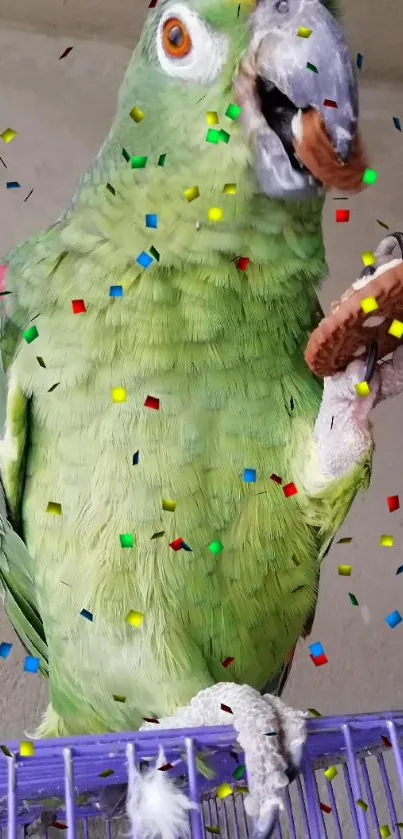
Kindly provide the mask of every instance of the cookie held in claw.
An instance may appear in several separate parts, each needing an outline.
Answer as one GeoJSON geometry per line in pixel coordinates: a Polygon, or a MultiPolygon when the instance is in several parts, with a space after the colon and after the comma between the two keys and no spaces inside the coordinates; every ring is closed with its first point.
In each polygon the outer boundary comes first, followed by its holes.
{"type": "Polygon", "coordinates": [[[345,162],[339,158],[326,131],[322,116],[317,110],[312,108],[299,113],[293,142],[296,155],[308,170],[327,188],[331,188],[347,192],[358,192],[364,188],[363,176],[368,164],[362,141],[359,134],[354,138],[350,155],[345,162]]]}
{"type": "Polygon", "coordinates": [[[403,260],[395,260],[380,266],[372,276],[368,275],[355,283],[359,288],[353,286],[332,306],[332,310],[320,323],[310,336],[305,352],[305,359],[312,372],[321,377],[331,376],[346,369],[349,363],[355,359],[366,361],[371,345],[377,344],[377,358],[381,359],[395,350],[403,341],[403,260]],[[376,305],[370,312],[371,305],[367,306],[365,302],[374,298],[376,305]]]}

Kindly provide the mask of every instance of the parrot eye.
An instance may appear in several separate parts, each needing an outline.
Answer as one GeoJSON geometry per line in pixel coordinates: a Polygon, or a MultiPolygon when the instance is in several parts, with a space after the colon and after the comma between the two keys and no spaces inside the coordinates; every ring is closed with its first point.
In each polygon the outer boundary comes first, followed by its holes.
{"type": "Polygon", "coordinates": [[[165,21],[162,31],[162,37],[163,47],[166,54],[171,57],[181,58],[188,55],[192,47],[192,43],[190,35],[186,27],[180,19],[172,17],[165,21]]]}

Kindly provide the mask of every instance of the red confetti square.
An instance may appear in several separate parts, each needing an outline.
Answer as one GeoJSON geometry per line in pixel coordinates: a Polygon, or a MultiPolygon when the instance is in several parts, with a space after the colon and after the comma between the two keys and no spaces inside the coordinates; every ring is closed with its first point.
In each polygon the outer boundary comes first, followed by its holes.
{"type": "Polygon", "coordinates": [[[72,300],[72,309],[74,314],[86,312],[86,307],[83,299],[74,299],[76,300],[72,300]]]}
{"type": "Polygon", "coordinates": [[[157,4],[158,0],[151,0],[151,2],[149,4],[148,8],[155,8],[157,4]]]}
{"type": "Polygon", "coordinates": [[[271,480],[278,484],[282,484],[282,478],[273,473],[272,473],[270,477],[271,480]]]}
{"type": "Polygon", "coordinates": [[[391,496],[387,498],[387,502],[389,510],[389,512],[393,512],[399,509],[400,505],[399,497],[400,496],[396,495],[395,496],[391,496]]]}
{"type": "Polygon", "coordinates": [[[160,767],[158,767],[159,772],[160,771],[166,771],[174,767],[173,766],[171,763],[167,763],[160,767]]]}
{"type": "Polygon", "coordinates": [[[310,657],[314,664],[318,667],[327,663],[328,663],[328,660],[325,654],[321,654],[320,656],[313,657],[315,656],[310,655],[310,657]]]}
{"type": "Polygon", "coordinates": [[[160,402],[159,398],[158,398],[148,395],[144,403],[144,406],[155,410],[159,410],[160,406],[160,402]]]}
{"type": "Polygon", "coordinates": [[[181,538],[177,538],[170,543],[170,547],[175,551],[178,551],[182,548],[183,544],[183,539],[181,538]]]}
{"type": "Polygon", "coordinates": [[[283,487],[284,496],[288,497],[297,494],[298,491],[294,483],[295,482],[291,482],[287,484],[283,487]]]}
{"type": "Polygon", "coordinates": [[[329,107],[336,108],[338,107],[336,102],[333,100],[329,99],[325,99],[323,103],[324,106],[329,107]]]}
{"type": "Polygon", "coordinates": [[[240,256],[242,257],[239,257],[236,263],[236,267],[240,270],[246,270],[250,260],[249,258],[240,256]]]}
{"type": "Polygon", "coordinates": [[[324,812],[328,814],[331,812],[332,812],[332,808],[328,805],[324,804],[325,803],[320,802],[320,809],[324,812]]]}
{"type": "Polygon", "coordinates": [[[233,712],[231,708],[225,704],[222,703],[220,707],[221,707],[221,710],[231,714],[233,714],[233,712]]]}
{"type": "Polygon", "coordinates": [[[385,747],[390,748],[392,748],[392,745],[388,737],[384,736],[381,736],[382,741],[385,747]]]}
{"type": "Polygon", "coordinates": [[[228,657],[222,662],[222,666],[225,668],[226,668],[235,661],[234,657],[228,657]]]}
{"type": "Polygon", "coordinates": [[[51,826],[60,830],[65,830],[67,829],[67,825],[61,821],[55,820],[56,821],[52,822],[51,826]]]}
{"type": "Polygon", "coordinates": [[[350,210],[346,209],[337,209],[336,212],[336,222],[341,223],[345,223],[349,221],[350,217],[350,210]]]}

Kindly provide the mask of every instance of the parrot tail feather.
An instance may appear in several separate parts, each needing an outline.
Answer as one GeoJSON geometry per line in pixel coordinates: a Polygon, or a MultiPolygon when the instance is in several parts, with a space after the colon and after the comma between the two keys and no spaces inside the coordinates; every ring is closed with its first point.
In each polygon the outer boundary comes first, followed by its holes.
{"type": "Polygon", "coordinates": [[[166,773],[157,769],[167,763],[161,746],[155,767],[141,774],[135,766],[129,766],[129,779],[126,810],[131,826],[131,832],[125,835],[133,839],[190,839],[189,810],[197,808],[166,773]]]}

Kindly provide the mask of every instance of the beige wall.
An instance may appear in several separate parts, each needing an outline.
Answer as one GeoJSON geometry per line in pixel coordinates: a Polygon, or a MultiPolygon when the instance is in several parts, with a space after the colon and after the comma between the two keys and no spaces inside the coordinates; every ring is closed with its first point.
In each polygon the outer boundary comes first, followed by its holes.
{"type": "MultiPolygon", "coordinates": [[[[81,35],[86,38],[96,37],[109,42],[132,46],[135,41],[148,5],[149,0],[2,0],[0,7],[0,27],[15,26],[73,38],[81,35]]],[[[368,78],[403,80],[403,0],[341,0],[346,28],[352,51],[364,53],[364,65],[362,75],[368,78]]]]}

